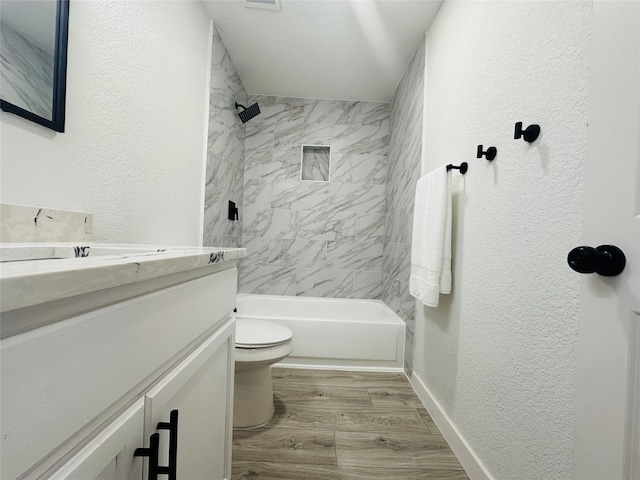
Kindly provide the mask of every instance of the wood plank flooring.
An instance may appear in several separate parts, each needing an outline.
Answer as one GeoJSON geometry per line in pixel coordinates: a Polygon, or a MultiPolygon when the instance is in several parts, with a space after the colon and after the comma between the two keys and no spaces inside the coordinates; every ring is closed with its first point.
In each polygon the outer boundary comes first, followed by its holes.
{"type": "Polygon", "coordinates": [[[253,429],[234,429],[232,480],[365,480],[374,479],[397,480],[468,480],[467,475],[410,386],[405,376],[400,373],[377,373],[274,368],[272,372],[276,413],[267,425],[253,429]]]}

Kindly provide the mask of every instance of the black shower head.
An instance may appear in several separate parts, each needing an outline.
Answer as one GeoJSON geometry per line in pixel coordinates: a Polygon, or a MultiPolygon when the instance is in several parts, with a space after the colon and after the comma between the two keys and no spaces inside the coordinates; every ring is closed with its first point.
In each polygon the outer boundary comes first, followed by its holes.
{"type": "Polygon", "coordinates": [[[236,109],[242,107],[244,110],[238,113],[238,115],[243,124],[245,123],[259,114],[260,114],[260,109],[257,103],[252,104],[248,108],[244,106],[239,104],[236,101],[235,105],[236,109]]]}

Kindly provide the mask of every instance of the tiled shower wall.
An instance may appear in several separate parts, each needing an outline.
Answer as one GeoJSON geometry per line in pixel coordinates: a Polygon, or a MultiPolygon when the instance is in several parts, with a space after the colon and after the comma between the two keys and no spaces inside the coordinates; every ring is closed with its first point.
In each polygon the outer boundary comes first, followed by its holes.
{"type": "Polygon", "coordinates": [[[380,298],[382,291],[384,220],[389,130],[388,103],[335,101],[280,97],[254,96],[248,102],[258,102],[262,113],[246,124],[244,180],[244,208],[241,212],[242,224],[242,246],[248,248],[248,257],[242,260],[239,292],[250,293],[356,298],[380,298]],[[307,145],[330,145],[330,176],[328,182],[302,181],[300,176],[302,144],[307,145]]]}
{"type": "Polygon", "coordinates": [[[236,247],[240,246],[241,222],[228,220],[228,200],[234,201],[242,209],[244,146],[245,127],[238,118],[235,107],[235,102],[246,105],[247,94],[218,32],[214,30],[212,48],[209,111],[207,160],[205,186],[204,219],[203,246],[217,246],[236,247]]]}
{"type": "Polygon", "coordinates": [[[414,299],[409,293],[410,260],[413,211],[416,183],[420,176],[421,163],[424,67],[425,45],[424,41],[414,55],[391,101],[390,110],[391,134],[389,144],[389,170],[387,179],[386,200],[384,259],[383,265],[384,273],[382,298],[389,307],[407,323],[406,336],[405,368],[409,373],[412,368],[412,355],[415,315],[414,299]]]}

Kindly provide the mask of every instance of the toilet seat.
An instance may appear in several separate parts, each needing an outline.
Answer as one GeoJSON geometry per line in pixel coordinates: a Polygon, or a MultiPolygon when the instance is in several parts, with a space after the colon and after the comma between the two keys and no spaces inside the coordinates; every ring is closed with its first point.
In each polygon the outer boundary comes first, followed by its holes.
{"type": "Polygon", "coordinates": [[[293,341],[289,340],[279,345],[268,347],[255,348],[237,347],[235,349],[235,358],[236,368],[243,368],[260,365],[258,364],[270,365],[278,362],[293,352],[293,341]]]}
{"type": "Polygon", "coordinates": [[[290,329],[282,325],[264,320],[236,318],[236,340],[235,347],[242,349],[258,349],[275,347],[283,344],[291,340],[293,333],[290,329]]]}

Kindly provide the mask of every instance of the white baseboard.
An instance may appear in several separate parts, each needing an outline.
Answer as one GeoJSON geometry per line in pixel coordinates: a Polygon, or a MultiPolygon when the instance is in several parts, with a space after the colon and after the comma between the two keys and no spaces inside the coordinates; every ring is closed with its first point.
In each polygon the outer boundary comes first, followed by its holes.
{"type": "Polygon", "coordinates": [[[355,371],[362,372],[376,372],[385,373],[389,372],[394,373],[402,373],[406,376],[404,369],[400,367],[361,366],[348,364],[348,363],[323,364],[319,363],[315,364],[307,363],[290,363],[282,361],[272,365],[272,367],[279,368],[304,369],[319,370],[355,371]]]}
{"type": "Polygon", "coordinates": [[[460,433],[448,416],[426,386],[422,379],[413,372],[410,381],[414,390],[424,406],[427,410],[463,467],[471,480],[495,480],[483,464],[478,456],[460,433]]]}

